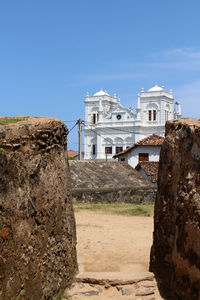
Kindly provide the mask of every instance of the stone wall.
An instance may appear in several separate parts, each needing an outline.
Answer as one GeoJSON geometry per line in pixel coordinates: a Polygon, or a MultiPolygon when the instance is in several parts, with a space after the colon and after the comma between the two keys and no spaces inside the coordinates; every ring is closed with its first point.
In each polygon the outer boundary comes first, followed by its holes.
{"type": "Polygon", "coordinates": [[[151,254],[150,270],[154,272],[157,278],[160,282],[161,291],[166,294],[168,292],[172,299],[182,299],[195,300],[200,299],[200,193],[200,120],[190,119],[184,119],[168,122],[166,125],[166,138],[161,150],[159,174],[157,199],[155,205],[154,227],[153,244],[151,254]]]}
{"type": "Polygon", "coordinates": [[[139,203],[154,203],[157,187],[148,180],[143,177],[140,173],[126,163],[113,161],[112,162],[92,161],[69,161],[72,184],[72,195],[74,201],[87,202],[116,202],[139,203]]]}
{"type": "Polygon", "coordinates": [[[68,164],[66,160],[66,140],[67,130],[64,124],[56,118],[34,118],[26,117],[23,121],[12,124],[0,125],[0,296],[0,300],[15,299],[26,299],[30,300],[51,299],[58,297],[71,282],[77,270],[76,251],[76,239],[74,215],[71,199],[71,194],[68,164]]]}

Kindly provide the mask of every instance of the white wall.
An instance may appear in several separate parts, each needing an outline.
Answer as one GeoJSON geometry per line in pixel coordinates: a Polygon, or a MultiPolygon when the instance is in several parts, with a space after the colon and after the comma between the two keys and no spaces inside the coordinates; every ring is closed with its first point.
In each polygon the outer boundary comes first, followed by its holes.
{"type": "Polygon", "coordinates": [[[119,159],[120,162],[122,158],[125,158],[125,161],[134,168],[136,167],[139,161],[138,159],[139,155],[139,153],[148,153],[149,155],[149,161],[159,161],[160,151],[161,147],[159,146],[138,146],[133,149],[125,154],[120,156],[119,159]]]}

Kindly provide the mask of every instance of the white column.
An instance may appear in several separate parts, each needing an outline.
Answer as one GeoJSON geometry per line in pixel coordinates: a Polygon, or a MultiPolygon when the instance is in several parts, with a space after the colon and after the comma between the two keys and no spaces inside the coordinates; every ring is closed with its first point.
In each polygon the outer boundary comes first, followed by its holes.
{"type": "Polygon", "coordinates": [[[177,114],[180,119],[181,116],[181,106],[179,102],[178,103],[177,110],[177,114]]]}
{"type": "Polygon", "coordinates": [[[140,101],[140,96],[138,93],[137,98],[137,107],[136,112],[137,116],[137,120],[140,120],[141,119],[140,110],[141,112],[140,101]]]}
{"type": "Polygon", "coordinates": [[[138,93],[137,98],[137,109],[140,109],[140,95],[138,93]]]}
{"type": "Polygon", "coordinates": [[[91,159],[91,147],[89,147],[89,138],[85,132],[84,139],[84,159],[88,160],[91,159]]]}
{"type": "Polygon", "coordinates": [[[103,121],[102,120],[103,108],[102,104],[102,100],[100,98],[99,103],[99,113],[98,111],[99,117],[99,122],[103,121]]]}
{"type": "Polygon", "coordinates": [[[97,135],[97,154],[96,159],[102,159],[103,158],[102,155],[103,154],[102,151],[102,144],[103,138],[99,135],[97,135]]]}

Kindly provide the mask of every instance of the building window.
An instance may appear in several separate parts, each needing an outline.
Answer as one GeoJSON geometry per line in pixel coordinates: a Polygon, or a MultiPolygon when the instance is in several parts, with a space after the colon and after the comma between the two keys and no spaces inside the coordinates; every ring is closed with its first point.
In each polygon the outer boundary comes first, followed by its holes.
{"type": "Polygon", "coordinates": [[[152,118],[151,114],[151,110],[149,110],[148,113],[148,119],[150,122],[152,118]]]}
{"type": "Polygon", "coordinates": [[[97,114],[97,123],[99,120],[99,114],[97,114]]]}
{"type": "Polygon", "coordinates": [[[96,153],[96,145],[94,143],[92,146],[92,154],[95,155],[96,153]]]}
{"type": "Polygon", "coordinates": [[[148,120],[150,121],[154,120],[152,121],[156,121],[156,110],[151,110],[153,111],[149,110],[148,113],[148,120]]]}
{"type": "Polygon", "coordinates": [[[123,151],[123,147],[116,146],[116,154],[122,151],[123,151]]]}
{"type": "Polygon", "coordinates": [[[92,119],[92,123],[95,124],[96,124],[96,114],[93,114],[92,119]]]}
{"type": "Polygon", "coordinates": [[[121,158],[120,161],[125,161],[125,158],[121,158]]]}
{"type": "Polygon", "coordinates": [[[139,153],[139,162],[142,162],[149,161],[149,154],[147,153],[139,153]]]}
{"type": "Polygon", "coordinates": [[[153,120],[156,121],[156,110],[153,110],[153,120]]]}
{"type": "Polygon", "coordinates": [[[105,147],[105,154],[112,154],[112,147],[105,147]]]}

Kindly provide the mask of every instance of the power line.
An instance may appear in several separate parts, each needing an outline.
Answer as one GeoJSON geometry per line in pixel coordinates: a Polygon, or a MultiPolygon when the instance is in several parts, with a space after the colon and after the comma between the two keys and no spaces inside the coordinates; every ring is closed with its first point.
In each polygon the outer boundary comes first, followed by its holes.
{"type": "MultiPolygon", "coordinates": [[[[96,130],[90,128],[90,130],[96,133],[96,135],[100,136],[101,137],[105,140],[110,144],[113,145],[113,144],[114,143],[109,140],[105,138],[105,137],[98,133],[97,132],[96,130]]],[[[84,123],[86,121],[82,121],[84,125],[84,123]]],[[[129,133],[130,133],[130,132],[129,131],[129,133]]]]}
{"type": "Polygon", "coordinates": [[[96,135],[97,135],[101,137],[108,142],[108,143],[113,144],[113,143],[105,138],[94,130],[92,129],[90,130],[96,133],[96,135]]]}
{"type": "Polygon", "coordinates": [[[70,120],[66,121],[62,121],[65,123],[72,123],[78,121],[76,120],[70,120]]]}
{"type": "MultiPolygon", "coordinates": [[[[112,156],[116,154],[117,153],[107,153],[107,156],[108,155],[112,155],[112,156]]],[[[98,154],[106,154],[106,153],[101,151],[99,152],[98,150],[98,154]]],[[[90,154],[92,153],[87,151],[85,152],[83,153],[85,154],[90,154]]]]}
{"type": "MultiPolygon", "coordinates": [[[[80,143],[74,142],[69,142],[74,145],[78,145],[80,143]]],[[[82,145],[85,145],[83,142],[82,145]]]]}
{"type": "Polygon", "coordinates": [[[73,127],[69,130],[68,134],[73,130],[78,123],[78,122],[77,120],[73,127]]]}
{"type": "MultiPolygon", "coordinates": [[[[133,131],[129,131],[117,128],[109,127],[104,127],[104,129],[109,129],[117,131],[119,131],[129,133],[133,134],[131,133],[136,133],[133,131]]],[[[84,123],[88,123],[89,125],[93,125],[93,123],[87,121],[83,121],[84,123]]],[[[92,130],[91,128],[90,130],[92,130]]]]}
{"type": "MultiPolygon", "coordinates": [[[[90,128],[90,130],[96,134],[96,135],[101,137],[109,144],[113,146],[113,142],[106,138],[100,134],[94,129],[90,128]]],[[[62,121],[65,122],[76,122],[69,131],[68,134],[79,124],[80,118],[79,120],[69,121],[62,121]]],[[[115,128],[110,127],[106,127],[105,129],[109,129],[113,130],[122,131],[128,133],[135,133],[133,132],[128,131],[115,128]]],[[[87,123],[91,125],[92,125],[92,123],[87,121],[82,120],[81,123],[81,124],[86,125],[85,123],[87,123]]],[[[73,143],[71,144],[76,144],[76,145],[80,143],[73,143]]],[[[88,154],[91,152],[85,152],[85,154],[88,153],[88,154]]],[[[100,153],[104,154],[106,153],[102,152],[100,153]]]]}

